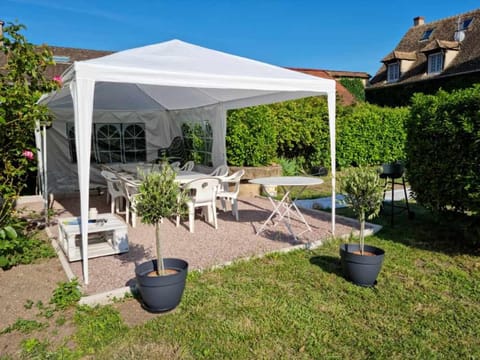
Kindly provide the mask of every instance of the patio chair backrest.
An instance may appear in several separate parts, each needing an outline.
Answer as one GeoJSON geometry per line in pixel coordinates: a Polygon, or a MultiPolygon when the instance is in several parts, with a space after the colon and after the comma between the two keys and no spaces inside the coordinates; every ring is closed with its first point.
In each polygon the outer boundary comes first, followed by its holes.
{"type": "Polygon", "coordinates": [[[102,172],[101,170],[101,175],[106,179],[107,183],[108,190],[110,194],[114,195],[122,192],[120,179],[113,173],[109,171],[105,170],[103,170],[102,172]]]}
{"type": "Polygon", "coordinates": [[[221,180],[223,186],[223,190],[225,191],[229,191],[229,184],[234,184],[234,188],[232,192],[233,193],[237,195],[240,189],[240,182],[242,177],[245,173],[245,169],[242,169],[238,171],[229,176],[223,177],[221,180]]]}
{"type": "Polygon", "coordinates": [[[195,165],[194,161],[190,161],[192,160],[188,161],[179,169],[182,171],[192,171],[195,165]]]}
{"type": "Polygon", "coordinates": [[[180,163],[181,165],[180,161],[177,161],[173,162],[170,164],[171,168],[175,171],[179,171],[180,169],[180,163]]]}
{"type": "Polygon", "coordinates": [[[211,176],[216,176],[223,177],[228,175],[229,169],[227,165],[220,165],[209,174],[211,176]]]}
{"type": "Polygon", "coordinates": [[[220,183],[220,179],[212,177],[206,177],[193,180],[190,182],[185,184],[184,187],[185,190],[190,193],[190,196],[193,203],[197,205],[211,203],[215,201],[218,190],[220,183]]]}
{"type": "Polygon", "coordinates": [[[138,192],[138,186],[127,179],[120,176],[120,180],[122,184],[122,189],[124,193],[124,194],[131,203],[133,201],[135,196],[138,192]]]}

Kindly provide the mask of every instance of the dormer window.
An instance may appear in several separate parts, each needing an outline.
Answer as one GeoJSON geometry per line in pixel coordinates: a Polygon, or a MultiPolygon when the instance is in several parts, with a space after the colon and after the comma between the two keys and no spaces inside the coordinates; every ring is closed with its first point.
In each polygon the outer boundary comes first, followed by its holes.
{"type": "Polygon", "coordinates": [[[437,74],[442,72],[443,68],[443,53],[441,52],[437,52],[439,53],[435,53],[428,55],[428,74],[437,74]]]}
{"type": "Polygon", "coordinates": [[[459,23],[459,31],[467,30],[471,23],[472,23],[473,19],[474,18],[468,18],[460,22],[459,23]]]}
{"type": "Polygon", "coordinates": [[[421,38],[420,37],[420,41],[424,41],[429,39],[434,30],[433,28],[432,28],[425,30],[421,38]]]}
{"type": "Polygon", "coordinates": [[[387,65],[387,82],[394,82],[399,80],[400,76],[400,66],[399,62],[394,62],[387,65]]]}

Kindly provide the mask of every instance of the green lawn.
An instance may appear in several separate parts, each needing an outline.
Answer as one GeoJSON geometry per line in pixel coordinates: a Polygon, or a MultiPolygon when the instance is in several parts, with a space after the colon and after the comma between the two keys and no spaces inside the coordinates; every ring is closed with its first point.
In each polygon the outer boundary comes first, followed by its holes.
{"type": "MultiPolygon", "coordinates": [[[[112,306],[96,308],[81,308],[76,311],[75,352],[50,348],[52,358],[57,355],[74,358],[93,353],[97,359],[125,358],[208,359],[384,359],[480,359],[480,266],[478,250],[464,245],[448,223],[440,226],[433,223],[428,213],[413,205],[416,216],[414,220],[407,220],[405,213],[397,216],[394,229],[389,226],[389,216],[378,219],[386,227],[375,236],[366,239],[367,243],[383,248],[386,252],[384,265],[375,288],[364,288],[353,285],[342,277],[338,253],[339,240],[335,240],[313,251],[298,251],[235,264],[224,269],[190,274],[182,303],[175,311],[158,317],[138,327],[127,328],[112,306]]],[[[31,354],[47,354],[40,346],[31,354]]]]}

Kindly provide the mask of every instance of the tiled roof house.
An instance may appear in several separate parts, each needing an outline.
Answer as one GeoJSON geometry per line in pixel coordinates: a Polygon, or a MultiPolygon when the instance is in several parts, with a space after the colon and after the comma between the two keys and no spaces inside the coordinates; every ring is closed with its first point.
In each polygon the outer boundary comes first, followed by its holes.
{"type": "Polygon", "coordinates": [[[415,92],[434,93],[440,88],[447,90],[471,86],[473,83],[480,82],[480,8],[469,12],[428,23],[421,17],[414,18],[414,24],[406,33],[395,48],[381,60],[382,65],[370,82],[370,86],[366,90],[367,101],[383,105],[402,105],[409,100],[411,95],[415,92]]]}
{"type": "Polygon", "coordinates": [[[49,46],[49,47],[52,52],[54,61],[55,61],[55,66],[49,66],[46,71],[46,77],[53,77],[61,74],[75,61],[79,61],[91,59],[100,57],[108,55],[114,53],[111,51],[107,51],[93,50],[74,48],[63,47],[49,46]]]}

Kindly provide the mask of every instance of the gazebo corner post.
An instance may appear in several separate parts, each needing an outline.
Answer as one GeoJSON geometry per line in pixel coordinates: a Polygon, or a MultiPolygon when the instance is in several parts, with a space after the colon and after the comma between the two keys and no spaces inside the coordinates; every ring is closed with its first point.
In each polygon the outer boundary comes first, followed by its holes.
{"type": "Polygon", "coordinates": [[[80,219],[82,266],[83,274],[85,284],[89,285],[88,258],[88,222],[89,200],[90,166],[91,145],[93,104],[95,80],[88,78],[81,78],[77,74],[75,78],[70,84],[70,88],[73,100],[75,124],[75,137],[78,175],[80,195],[80,219]]]}
{"type": "Polygon", "coordinates": [[[44,210],[44,215],[45,225],[48,225],[49,221],[48,206],[48,194],[47,189],[46,166],[46,125],[40,125],[40,121],[37,119],[35,122],[35,128],[34,130],[36,147],[37,151],[37,174],[39,181],[38,186],[42,197],[44,210]]]}
{"type": "Polygon", "coordinates": [[[44,124],[41,129],[42,145],[42,163],[43,181],[42,186],[43,184],[43,190],[42,188],[43,194],[44,205],[45,217],[45,225],[47,226],[49,223],[49,199],[48,192],[47,169],[47,156],[46,152],[47,147],[46,142],[46,125],[44,124]]]}
{"type": "Polygon", "coordinates": [[[336,103],[335,87],[333,87],[333,90],[329,91],[327,95],[328,106],[329,124],[330,146],[331,178],[332,194],[331,203],[332,205],[331,210],[331,231],[333,236],[335,236],[336,220],[336,118],[336,103]]]}

